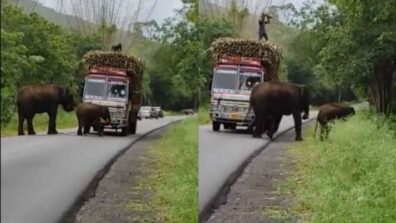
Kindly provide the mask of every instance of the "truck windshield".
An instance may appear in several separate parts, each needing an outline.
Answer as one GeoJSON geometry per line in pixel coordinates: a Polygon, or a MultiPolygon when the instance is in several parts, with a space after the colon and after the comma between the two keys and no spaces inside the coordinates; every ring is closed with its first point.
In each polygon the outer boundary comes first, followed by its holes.
{"type": "Polygon", "coordinates": [[[104,98],[105,84],[106,86],[105,79],[86,79],[84,90],[84,98],[87,99],[102,99],[104,98]]]}
{"type": "Polygon", "coordinates": [[[111,98],[111,100],[123,101],[127,101],[128,94],[127,89],[127,83],[123,81],[115,80],[109,80],[106,94],[107,98],[111,98]]]}
{"type": "Polygon", "coordinates": [[[234,91],[236,89],[237,75],[237,71],[235,70],[216,70],[214,76],[214,82],[213,89],[219,89],[230,90],[234,91]]]}
{"type": "Polygon", "coordinates": [[[242,91],[246,91],[250,92],[252,88],[256,83],[260,83],[261,81],[261,74],[257,73],[245,72],[241,72],[239,77],[238,86],[238,90],[242,91]]]}

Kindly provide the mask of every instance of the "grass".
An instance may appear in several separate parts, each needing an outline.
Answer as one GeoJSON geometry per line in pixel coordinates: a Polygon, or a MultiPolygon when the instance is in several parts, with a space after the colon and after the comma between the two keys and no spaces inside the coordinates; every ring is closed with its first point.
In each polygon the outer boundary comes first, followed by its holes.
{"type": "Polygon", "coordinates": [[[345,122],[338,122],[333,125],[328,140],[322,142],[312,138],[313,128],[309,130],[308,135],[303,142],[291,150],[297,161],[295,172],[289,178],[289,188],[295,195],[295,211],[303,218],[304,222],[357,222],[361,223],[378,222],[396,222],[396,142],[396,129],[392,129],[393,124],[385,124],[378,122],[376,115],[365,113],[359,113],[345,122]]]}
{"type": "MultiPolygon", "coordinates": [[[[71,112],[67,113],[61,108],[59,108],[57,116],[56,125],[57,123],[57,129],[68,128],[73,128],[77,126],[77,120],[75,112],[71,112]]],[[[17,135],[18,131],[18,116],[16,112],[8,124],[1,124],[1,137],[13,136],[17,135]]],[[[47,132],[48,128],[49,119],[47,113],[45,113],[35,115],[33,122],[33,126],[36,133],[41,132],[47,132]]],[[[24,128],[25,134],[27,134],[27,123],[25,119],[24,128]]]]}
{"type": "Polygon", "coordinates": [[[266,206],[263,211],[262,214],[267,217],[274,220],[290,221],[291,220],[293,216],[288,211],[283,209],[283,208],[276,206],[266,206]]]}
{"type": "Polygon", "coordinates": [[[131,210],[138,211],[133,207],[140,207],[144,206],[147,210],[157,210],[160,216],[161,222],[173,223],[198,222],[198,126],[198,121],[196,117],[191,117],[171,127],[161,138],[150,152],[150,156],[155,157],[154,161],[146,161],[145,168],[149,168],[148,175],[140,179],[139,185],[139,189],[145,191],[152,191],[151,200],[132,201],[126,206],[131,210]]]}
{"type": "Polygon", "coordinates": [[[198,116],[199,124],[201,125],[210,124],[211,121],[209,115],[209,110],[207,106],[203,105],[201,107],[200,105],[198,112],[198,116]]]}
{"type": "Polygon", "coordinates": [[[172,111],[168,110],[170,111],[164,111],[164,116],[172,116],[183,115],[181,112],[177,111],[172,111]]]}

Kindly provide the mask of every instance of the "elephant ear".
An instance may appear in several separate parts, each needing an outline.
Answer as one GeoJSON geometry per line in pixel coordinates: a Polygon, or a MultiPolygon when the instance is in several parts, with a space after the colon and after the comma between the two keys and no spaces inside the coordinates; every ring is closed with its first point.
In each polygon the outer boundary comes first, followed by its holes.
{"type": "Polygon", "coordinates": [[[58,87],[58,92],[60,100],[63,101],[66,97],[66,93],[67,93],[65,88],[61,86],[58,87]]]}

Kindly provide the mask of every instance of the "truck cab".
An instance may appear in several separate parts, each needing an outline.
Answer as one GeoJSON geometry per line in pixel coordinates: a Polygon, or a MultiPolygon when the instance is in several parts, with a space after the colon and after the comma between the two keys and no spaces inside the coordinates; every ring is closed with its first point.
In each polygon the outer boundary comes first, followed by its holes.
{"type": "Polygon", "coordinates": [[[85,78],[85,82],[83,94],[83,102],[88,102],[108,107],[111,115],[111,123],[105,126],[105,128],[114,129],[121,129],[122,135],[126,135],[130,129],[134,134],[133,129],[134,127],[136,131],[136,124],[131,119],[131,105],[130,90],[129,88],[131,79],[126,74],[127,70],[123,68],[119,68],[102,66],[91,66],[85,78]]]}
{"type": "Polygon", "coordinates": [[[261,60],[258,58],[235,56],[221,56],[216,63],[213,72],[213,77],[211,91],[211,105],[209,113],[212,123],[213,131],[219,131],[222,123],[225,129],[234,129],[238,126],[248,126],[254,120],[254,114],[251,110],[247,116],[247,114],[249,107],[249,103],[251,91],[254,85],[264,81],[265,67],[261,65],[261,60]]]}

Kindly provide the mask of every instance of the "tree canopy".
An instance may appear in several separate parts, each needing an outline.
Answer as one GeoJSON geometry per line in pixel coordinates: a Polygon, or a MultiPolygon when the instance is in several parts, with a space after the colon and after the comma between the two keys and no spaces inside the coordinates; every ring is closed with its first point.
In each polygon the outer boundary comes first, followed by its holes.
{"type": "Polygon", "coordinates": [[[85,36],[65,30],[56,25],[47,21],[37,14],[33,13],[28,15],[24,14],[21,8],[9,4],[5,1],[2,1],[1,16],[1,39],[2,43],[1,50],[1,68],[2,78],[1,87],[2,97],[1,104],[1,122],[8,122],[15,108],[16,91],[18,87],[28,84],[51,83],[57,83],[77,89],[77,87],[74,82],[78,76],[77,67],[78,61],[83,54],[88,50],[102,48],[96,37],[89,36],[85,36]]]}

